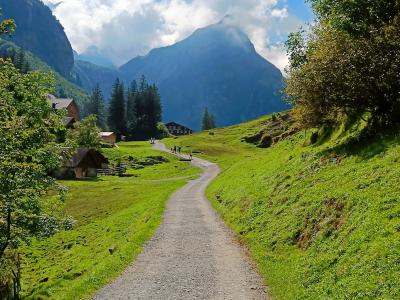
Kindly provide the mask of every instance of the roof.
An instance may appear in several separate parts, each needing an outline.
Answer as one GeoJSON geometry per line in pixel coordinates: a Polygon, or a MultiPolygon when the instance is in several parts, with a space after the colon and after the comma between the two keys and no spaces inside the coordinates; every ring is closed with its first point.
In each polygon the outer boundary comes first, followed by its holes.
{"type": "Polygon", "coordinates": [[[112,135],[116,135],[115,134],[114,132],[100,132],[100,136],[103,137],[107,137],[112,135]]]}
{"type": "Polygon", "coordinates": [[[70,126],[71,124],[71,126],[76,122],[75,118],[71,117],[64,117],[63,120],[65,126],[70,126]]]}
{"type": "Polygon", "coordinates": [[[87,148],[79,148],[76,152],[71,159],[64,162],[64,166],[67,167],[75,168],[80,166],[84,161],[89,162],[96,168],[101,168],[101,164],[104,163],[108,163],[108,159],[99,152],[95,150],[87,148]]]}
{"type": "Polygon", "coordinates": [[[52,106],[55,105],[56,110],[57,109],[61,109],[68,108],[74,101],[73,99],[63,98],[57,98],[53,95],[50,94],[47,96],[52,106]]]}
{"type": "Polygon", "coordinates": [[[168,127],[169,126],[177,126],[184,127],[186,129],[191,130],[193,130],[183,125],[179,124],[175,122],[170,122],[164,125],[168,127]]]}

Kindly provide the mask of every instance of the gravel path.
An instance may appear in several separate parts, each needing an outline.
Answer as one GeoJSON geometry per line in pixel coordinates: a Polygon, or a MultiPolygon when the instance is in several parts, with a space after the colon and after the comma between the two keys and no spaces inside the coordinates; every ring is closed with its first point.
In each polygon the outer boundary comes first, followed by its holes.
{"type": "MultiPolygon", "coordinates": [[[[204,170],[200,178],[192,181],[173,194],[167,205],[163,222],[154,237],[146,244],[144,249],[132,265],[127,268],[123,274],[112,283],[99,291],[93,299],[111,300],[116,299],[186,299],[233,299],[237,300],[254,299],[268,299],[266,289],[260,277],[251,265],[248,258],[235,239],[232,233],[223,223],[204,196],[204,192],[209,183],[219,174],[218,166],[203,160],[195,158],[192,163],[204,170]]],[[[165,146],[161,144],[155,144],[154,149],[165,151],[165,146]]]]}

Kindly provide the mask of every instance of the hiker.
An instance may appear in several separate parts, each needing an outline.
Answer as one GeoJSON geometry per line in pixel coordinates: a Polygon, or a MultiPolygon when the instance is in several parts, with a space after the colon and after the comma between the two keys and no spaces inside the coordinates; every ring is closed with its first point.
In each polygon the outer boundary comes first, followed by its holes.
{"type": "Polygon", "coordinates": [[[178,152],[180,155],[181,151],[181,146],[179,146],[178,148],[178,152]]]}
{"type": "Polygon", "coordinates": [[[189,156],[190,160],[194,159],[193,158],[192,153],[190,153],[189,156]]]}
{"type": "Polygon", "coordinates": [[[175,146],[173,147],[174,151],[172,152],[176,153],[177,151],[177,147],[175,146]]]}

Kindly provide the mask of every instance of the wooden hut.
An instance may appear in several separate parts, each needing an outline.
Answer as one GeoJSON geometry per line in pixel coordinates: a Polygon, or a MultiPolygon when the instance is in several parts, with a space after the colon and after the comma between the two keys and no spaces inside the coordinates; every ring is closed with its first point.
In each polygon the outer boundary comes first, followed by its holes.
{"type": "Polygon", "coordinates": [[[80,148],[76,152],[71,159],[65,160],[61,169],[57,172],[56,177],[66,179],[72,179],[93,178],[97,177],[97,169],[108,169],[109,160],[96,150],[84,148],[80,148]]]}
{"type": "Polygon", "coordinates": [[[113,145],[117,142],[117,135],[113,132],[101,132],[100,135],[101,138],[104,143],[107,143],[113,145]]]}
{"type": "Polygon", "coordinates": [[[183,125],[179,124],[175,122],[169,122],[171,123],[167,123],[166,126],[170,134],[177,136],[182,135],[189,135],[193,133],[193,130],[183,125]]]}

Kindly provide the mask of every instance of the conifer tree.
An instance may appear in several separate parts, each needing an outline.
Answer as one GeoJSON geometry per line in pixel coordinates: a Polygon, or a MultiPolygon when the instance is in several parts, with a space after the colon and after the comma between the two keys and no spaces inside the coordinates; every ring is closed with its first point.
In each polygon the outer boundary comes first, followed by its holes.
{"type": "Polygon", "coordinates": [[[122,135],[126,135],[126,126],[125,103],[125,98],[124,85],[118,78],[114,85],[109,108],[108,123],[110,130],[116,133],[120,138],[122,135]]]}
{"type": "Polygon", "coordinates": [[[203,114],[202,123],[202,130],[208,130],[212,129],[216,127],[215,123],[215,119],[214,115],[209,113],[208,108],[206,107],[203,114]]]}
{"type": "Polygon", "coordinates": [[[134,136],[134,132],[137,120],[136,107],[136,100],[138,95],[137,84],[135,80],[134,79],[128,89],[127,94],[127,100],[126,117],[128,136],[130,139],[134,136]]]}
{"type": "Polygon", "coordinates": [[[98,127],[104,130],[107,128],[106,124],[105,109],[104,98],[101,90],[99,84],[97,84],[92,94],[88,104],[87,107],[87,114],[90,115],[96,115],[97,119],[96,123],[98,127]]]}

